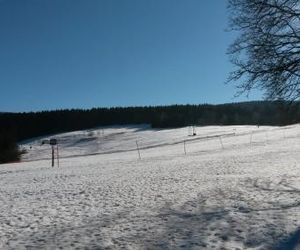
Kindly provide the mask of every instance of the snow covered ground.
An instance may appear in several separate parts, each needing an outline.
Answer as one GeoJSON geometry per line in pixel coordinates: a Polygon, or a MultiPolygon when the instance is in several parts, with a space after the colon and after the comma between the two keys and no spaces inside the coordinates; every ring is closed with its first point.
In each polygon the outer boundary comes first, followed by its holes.
{"type": "Polygon", "coordinates": [[[188,128],[161,130],[154,130],[145,126],[111,127],[61,134],[48,138],[58,138],[61,158],[59,168],[50,166],[50,145],[41,145],[42,138],[26,142],[21,146],[28,150],[28,154],[24,155],[22,163],[0,165],[0,249],[255,249],[300,249],[300,125],[284,127],[223,126],[196,127],[197,136],[188,136],[188,128]],[[136,142],[140,149],[141,160],[139,159],[136,142]]]}

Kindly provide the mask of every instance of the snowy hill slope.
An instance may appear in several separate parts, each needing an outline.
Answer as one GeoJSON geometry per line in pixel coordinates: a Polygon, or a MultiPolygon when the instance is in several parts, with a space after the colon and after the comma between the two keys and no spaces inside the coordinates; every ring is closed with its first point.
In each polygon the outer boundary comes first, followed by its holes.
{"type": "MultiPolygon", "coordinates": [[[[220,136],[225,137],[232,137],[236,138],[250,133],[265,133],[265,131],[272,131],[273,127],[260,127],[259,129],[255,126],[230,126],[225,128],[221,126],[196,127],[197,136],[191,136],[191,131],[189,127],[177,129],[152,129],[147,125],[139,125],[141,126],[106,127],[60,134],[36,139],[21,144],[21,147],[27,150],[27,154],[22,157],[24,161],[50,158],[50,147],[46,144],[42,145],[42,141],[52,138],[57,138],[62,158],[66,157],[90,155],[114,153],[119,152],[128,152],[137,150],[137,144],[142,149],[146,149],[157,148],[151,151],[161,152],[163,146],[174,146],[182,143],[179,147],[181,152],[184,140],[188,144],[202,144],[205,140],[207,144],[208,139],[215,139],[220,136]]],[[[205,150],[209,148],[206,144],[203,149],[201,145],[197,145],[197,150],[205,150]]],[[[248,141],[241,138],[240,144],[248,141]]],[[[174,152],[174,147],[170,150],[174,152]]]]}
{"type": "Polygon", "coordinates": [[[21,145],[29,150],[22,163],[0,165],[0,249],[123,249],[294,249],[298,247],[300,216],[300,125],[286,127],[256,127],[252,126],[206,127],[196,128],[198,136],[188,136],[188,128],[161,130],[153,130],[144,126],[115,127],[73,132],[57,135],[62,158],[60,167],[50,168],[50,145],[40,146],[41,138],[21,145]],[[136,147],[136,140],[140,148],[141,159],[139,161],[136,147]]]}

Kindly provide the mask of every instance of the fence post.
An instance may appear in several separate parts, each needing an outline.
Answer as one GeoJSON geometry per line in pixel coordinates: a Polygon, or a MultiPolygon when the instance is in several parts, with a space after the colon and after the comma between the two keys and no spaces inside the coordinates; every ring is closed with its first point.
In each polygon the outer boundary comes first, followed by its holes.
{"type": "Polygon", "coordinates": [[[140,150],[139,151],[138,141],[136,141],[136,144],[138,153],[139,159],[141,159],[140,150]]]}

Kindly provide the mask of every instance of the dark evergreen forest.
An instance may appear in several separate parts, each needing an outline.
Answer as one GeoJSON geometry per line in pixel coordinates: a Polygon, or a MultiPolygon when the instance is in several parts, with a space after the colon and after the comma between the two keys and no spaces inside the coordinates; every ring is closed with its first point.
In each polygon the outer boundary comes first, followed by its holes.
{"type": "Polygon", "coordinates": [[[296,102],[291,103],[283,102],[255,101],[257,102],[248,102],[217,105],[210,105],[206,104],[198,105],[182,105],[139,107],[111,108],[95,108],[87,110],[76,109],[21,113],[0,113],[0,163],[19,159],[19,154],[16,143],[30,138],[51,134],[91,128],[101,126],[135,124],[150,124],[154,128],[171,128],[194,125],[286,125],[300,122],[300,103],[296,102]]]}

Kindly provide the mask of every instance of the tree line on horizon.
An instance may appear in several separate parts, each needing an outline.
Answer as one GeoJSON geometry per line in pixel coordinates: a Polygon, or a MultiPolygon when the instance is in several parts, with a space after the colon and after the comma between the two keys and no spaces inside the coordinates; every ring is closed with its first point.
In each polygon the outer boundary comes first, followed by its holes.
{"type": "Polygon", "coordinates": [[[36,137],[59,133],[92,128],[100,126],[137,124],[151,124],[152,128],[173,128],[194,125],[202,126],[211,125],[286,125],[300,122],[300,106],[298,102],[291,103],[275,101],[258,101],[254,102],[250,102],[215,105],[204,104],[200,105],[179,105],[148,107],[102,108],[95,108],[87,110],[79,109],[73,109],[49,111],[22,113],[0,113],[0,163],[12,161],[17,161],[20,157],[20,153],[18,150],[17,142],[22,141],[36,137]]]}

